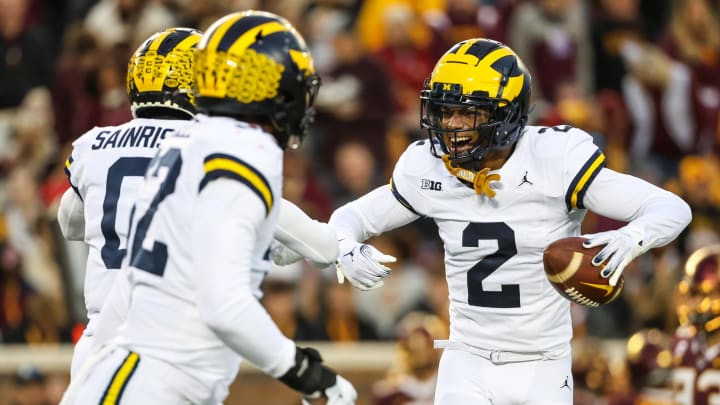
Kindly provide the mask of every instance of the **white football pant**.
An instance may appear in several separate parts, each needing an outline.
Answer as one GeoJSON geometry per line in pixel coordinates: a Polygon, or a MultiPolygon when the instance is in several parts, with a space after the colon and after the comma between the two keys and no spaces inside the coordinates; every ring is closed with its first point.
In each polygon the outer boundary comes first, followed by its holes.
{"type": "Polygon", "coordinates": [[[513,404],[534,405],[572,405],[574,384],[571,369],[571,355],[557,359],[514,362],[496,364],[481,356],[457,349],[445,349],[441,358],[434,404],[439,405],[509,405],[513,404]]]}
{"type": "Polygon", "coordinates": [[[200,393],[207,393],[207,388],[194,379],[181,372],[170,364],[120,348],[103,349],[106,353],[99,359],[96,353],[89,357],[88,362],[69,387],[61,404],[66,405],[98,404],[102,405],[171,404],[176,405],[203,404],[216,405],[217,401],[212,401],[208,398],[199,398],[200,393]]]}

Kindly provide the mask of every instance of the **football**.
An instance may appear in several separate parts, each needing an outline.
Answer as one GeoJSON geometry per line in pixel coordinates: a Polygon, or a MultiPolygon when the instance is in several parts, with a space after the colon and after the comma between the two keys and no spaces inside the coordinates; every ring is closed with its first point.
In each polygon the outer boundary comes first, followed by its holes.
{"type": "Polygon", "coordinates": [[[624,276],[620,277],[615,287],[609,286],[609,279],[603,278],[600,274],[602,267],[596,267],[591,264],[592,259],[603,247],[587,248],[582,247],[586,238],[577,237],[569,237],[555,241],[548,245],[544,251],[543,258],[544,269],[548,279],[555,289],[564,297],[576,303],[590,307],[596,307],[611,302],[620,295],[624,285],[624,276]]]}

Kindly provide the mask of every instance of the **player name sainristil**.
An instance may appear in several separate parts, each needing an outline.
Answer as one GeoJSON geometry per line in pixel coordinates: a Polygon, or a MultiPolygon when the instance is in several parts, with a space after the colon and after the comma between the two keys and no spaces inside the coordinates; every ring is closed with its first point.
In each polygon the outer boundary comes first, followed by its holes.
{"type": "Polygon", "coordinates": [[[116,128],[99,131],[95,137],[96,141],[91,147],[92,150],[111,148],[140,147],[151,148],[158,147],[167,134],[173,131],[174,128],[158,126],[143,125],[145,126],[132,126],[124,128],[116,128]]]}

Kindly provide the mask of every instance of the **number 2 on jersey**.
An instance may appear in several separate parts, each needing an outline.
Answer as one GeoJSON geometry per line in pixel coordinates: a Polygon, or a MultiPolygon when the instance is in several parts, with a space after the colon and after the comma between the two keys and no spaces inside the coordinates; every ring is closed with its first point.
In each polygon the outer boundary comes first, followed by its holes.
{"type": "Polygon", "coordinates": [[[517,249],[514,236],[514,231],[506,224],[502,222],[491,222],[489,223],[471,223],[463,230],[462,241],[462,247],[479,247],[479,240],[496,240],[498,244],[498,250],[484,258],[473,266],[467,273],[468,303],[474,306],[498,308],[520,308],[520,293],[518,284],[503,284],[500,291],[487,291],[483,289],[482,282],[508,260],[517,253],[517,249]]]}
{"type": "Polygon", "coordinates": [[[135,227],[130,262],[132,266],[160,276],[163,276],[168,257],[167,245],[157,240],[153,241],[153,248],[149,250],[142,248],[143,241],[148,237],[147,233],[158,206],[168,196],[174,192],[177,179],[181,169],[182,161],[180,150],[174,148],[168,150],[162,155],[157,155],[150,164],[147,175],[148,179],[152,177],[160,182],[157,192],[135,227]]]}

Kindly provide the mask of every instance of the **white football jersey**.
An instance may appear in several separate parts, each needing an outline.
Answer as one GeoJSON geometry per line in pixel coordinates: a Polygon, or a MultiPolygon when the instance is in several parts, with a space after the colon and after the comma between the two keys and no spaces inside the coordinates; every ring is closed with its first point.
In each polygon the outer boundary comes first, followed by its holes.
{"type": "Polygon", "coordinates": [[[604,165],[604,156],[587,133],[567,126],[550,128],[528,126],[506,163],[496,173],[502,177],[492,184],[498,194],[493,198],[479,195],[448,172],[442,160],[431,155],[429,140],[412,143],[399,160],[392,175],[391,189],[398,201],[417,215],[433,218],[439,229],[439,234],[444,243],[446,276],[449,288],[451,325],[450,339],[485,349],[519,352],[567,351],[572,336],[569,303],[555,291],[545,276],[542,261],[544,248],[551,242],[560,238],[579,235],[581,223],[586,211],[582,204],[584,193],[604,165]]]}
{"type": "Polygon", "coordinates": [[[186,120],[138,119],[113,127],[95,127],[74,141],[71,156],[66,160],[65,171],[71,185],[83,202],[85,225],[85,241],[89,247],[84,284],[84,294],[87,311],[90,318],[99,312],[117,274],[125,254],[130,212],[134,202],[136,193],[151,159],[157,151],[162,141],[178,128],[188,124],[186,120]]]}
{"type": "MultiPolygon", "coordinates": [[[[132,220],[128,255],[132,285],[129,313],[116,341],[134,352],[170,363],[208,387],[208,392],[194,393],[197,403],[203,403],[210,396],[221,402],[227,393],[227,388],[236,375],[241,359],[240,355],[222,340],[218,331],[210,328],[204,321],[199,309],[198,277],[212,277],[203,273],[203,263],[195,263],[192,219],[197,217],[197,206],[202,190],[218,178],[235,180],[247,186],[249,198],[258,198],[265,208],[265,215],[253,241],[228,241],[241,249],[249,249],[251,256],[246,264],[237,264],[250,272],[251,289],[257,299],[260,295],[260,284],[270,267],[268,251],[277,219],[282,183],[282,153],[273,136],[254,126],[228,118],[198,115],[189,126],[164,141],[156,159],[150,165],[146,179],[138,194],[132,220]]],[[[226,268],[224,274],[226,285],[237,281],[227,279],[238,276],[239,268],[226,268]]],[[[228,242],[224,234],[216,234],[213,244],[228,242]]],[[[260,325],[233,325],[238,328],[260,328],[260,325]]],[[[243,208],[243,200],[229,202],[243,208]]],[[[215,308],[219,315],[227,314],[222,308],[215,308]]],[[[237,290],[236,295],[245,293],[237,290]]]]}

